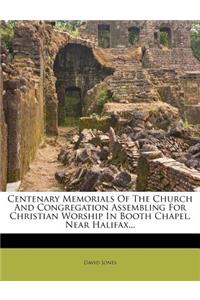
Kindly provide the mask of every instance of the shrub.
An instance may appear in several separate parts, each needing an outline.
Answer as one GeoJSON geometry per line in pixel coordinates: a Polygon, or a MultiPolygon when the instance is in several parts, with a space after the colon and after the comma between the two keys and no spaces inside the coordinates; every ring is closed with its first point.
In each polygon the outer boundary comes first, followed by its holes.
{"type": "Polygon", "coordinates": [[[67,21],[60,20],[56,21],[56,29],[61,30],[59,31],[67,32],[73,36],[75,37],[79,35],[79,27],[80,27],[82,23],[83,22],[79,20],[75,20],[67,21]]]}
{"type": "Polygon", "coordinates": [[[100,114],[102,112],[104,105],[110,97],[108,90],[101,90],[98,96],[96,104],[97,108],[97,112],[100,114]]]}
{"type": "Polygon", "coordinates": [[[189,123],[186,113],[185,111],[183,121],[183,128],[186,129],[190,129],[194,127],[191,123],[189,123]]]}
{"type": "Polygon", "coordinates": [[[160,44],[166,47],[169,47],[170,45],[169,37],[168,33],[163,31],[163,33],[161,30],[160,35],[160,44]]]}
{"type": "Polygon", "coordinates": [[[133,45],[139,40],[139,29],[135,27],[129,29],[129,34],[128,36],[129,42],[132,46],[133,45]]]}
{"type": "Polygon", "coordinates": [[[10,21],[4,22],[2,21],[0,28],[0,32],[1,40],[4,46],[12,53],[12,40],[14,33],[14,27],[16,22],[14,21],[10,21]]]}
{"type": "Polygon", "coordinates": [[[191,44],[194,55],[200,60],[200,21],[194,21],[193,24],[191,32],[191,44]]]}

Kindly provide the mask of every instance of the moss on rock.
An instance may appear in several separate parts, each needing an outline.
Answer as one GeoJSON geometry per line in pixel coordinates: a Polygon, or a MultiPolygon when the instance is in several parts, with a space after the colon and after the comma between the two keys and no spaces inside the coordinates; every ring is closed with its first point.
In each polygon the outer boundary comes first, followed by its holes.
{"type": "Polygon", "coordinates": [[[91,129],[95,129],[100,130],[104,132],[108,131],[110,126],[110,117],[99,117],[95,115],[95,116],[88,117],[84,117],[80,118],[80,130],[83,130],[84,128],[91,129]]]}

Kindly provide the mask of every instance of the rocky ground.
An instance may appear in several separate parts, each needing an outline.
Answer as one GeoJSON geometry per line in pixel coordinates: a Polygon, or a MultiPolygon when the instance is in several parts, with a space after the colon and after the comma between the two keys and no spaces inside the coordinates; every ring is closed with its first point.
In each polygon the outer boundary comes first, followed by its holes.
{"type": "Polygon", "coordinates": [[[134,191],[136,186],[137,170],[137,164],[140,153],[145,152],[158,150],[162,155],[184,163],[186,166],[200,170],[200,138],[197,137],[197,132],[190,128],[188,129],[184,128],[182,123],[180,122],[168,130],[148,129],[144,128],[143,124],[138,122],[137,127],[134,123],[134,119],[124,126],[117,134],[111,126],[108,133],[95,129],[85,129],[79,134],[73,136],[71,142],[63,146],[58,156],[58,160],[64,165],[63,169],[57,170],[55,177],[58,182],[63,185],[65,190],[70,191],[134,191]]]}
{"type": "Polygon", "coordinates": [[[131,158],[134,162],[134,155],[137,155],[137,148],[134,142],[130,140],[123,140],[123,136],[119,142],[114,131],[111,127],[109,134],[104,134],[100,131],[96,130],[84,129],[80,135],[74,136],[72,142],[64,147],[57,158],[64,164],[65,169],[56,173],[55,176],[59,183],[63,184],[66,191],[121,191],[129,189],[134,191],[136,177],[134,173],[129,171],[129,164],[128,162],[131,158]]]}
{"type": "Polygon", "coordinates": [[[186,130],[180,123],[166,131],[162,130],[145,128],[139,120],[136,127],[134,119],[120,129],[115,130],[111,127],[106,133],[96,129],[84,129],[79,133],[77,128],[60,128],[58,137],[47,137],[45,141],[40,145],[35,159],[30,166],[30,169],[22,181],[20,191],[96,191],[134,191],[136,187],[138,158],[141,152],[146,152],[158,150],[163,156],[172,158],[183,163],[190,168],[194,168],[200,171],[200,139],[197,135],[197,132],[190,128],[186,130]]]}

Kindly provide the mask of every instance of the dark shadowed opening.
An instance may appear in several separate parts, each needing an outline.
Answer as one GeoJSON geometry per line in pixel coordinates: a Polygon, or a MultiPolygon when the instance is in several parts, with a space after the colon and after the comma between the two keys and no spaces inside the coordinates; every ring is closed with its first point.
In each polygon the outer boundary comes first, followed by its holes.
{"type": "Polygon", "coordinates": [[[81,93],[81,89],[77,87],[68,87],[65,92],[65,97],[64,106],[62,109],[65,115],[63,119],[64,123],[60,125],[71,126],[76,125],[77,122],[78,124],[79,119],[82,115],[82,106],[81,93]]]}
{"type": "Polygon", "coordinates": [[[76,118],[78,119],[88,112],[84,110],[86,106],[85,99],[87,92],[104,79],[108,75],[112,74],[112,70],[100,64],[100,63],[95,57],[92,49],[84,45],[78,44],[70,43],[65,46],[61,48],[55,58],[54,65],[54,72],[56,79],[56,88],[58,103],[58,124],[61,126],[71,126],[70,121],[70,117],[72,121],[76,118]]]}
{"type": "Polygon", "coordinates": [[[130,27],[128,30],[128,39],[130,44],[133,45],[139,41],[139,39],[140,29],[137,27],[130,27]]]}
{"type": "Polygon", "coordinates": [[[99,24],[98,27],[98,46],[104,48],[110,48],[110,25],[103,24],[99,24]]]}
{"type": "Polygon", "coordinates": [[[159,33],[160,39],[160,45],[162,45],[169,48],[171,47],[171,29],[167,27],[162,27],[164,28],[160,28],[160,35],[159,33]]]}

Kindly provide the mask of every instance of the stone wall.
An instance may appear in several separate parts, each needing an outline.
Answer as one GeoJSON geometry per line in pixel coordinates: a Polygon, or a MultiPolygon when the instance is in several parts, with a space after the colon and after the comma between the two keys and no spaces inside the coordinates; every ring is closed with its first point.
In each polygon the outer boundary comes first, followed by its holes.
{"type": "Polygon", "coordinates": [[[146,68],[163,68],[161,67],[168,68],[173,68],[180,71],[195,71],[199,70],[200,66],[200,63],[198,59],[194,56],[191,48],[177,48],[179,47],[169,49],[167,48],[162,48],[164,49],[153,47],[155,48],[146,48],[143,57],[143,67],[146,68]]]}
{"type": "Polygon", "coordinates": [[[128,37],[128,29],[131,27],[136,27],[140,28],[140,41],[144,41],[145,40],[147,36],[146,27],[146,21],[104,21],[100,20],[102,21],[87,21],[86,25],[81,28],[81,33],[84,38],[89,38],[91,37],[94,42],[98,45],[98,25],[102,25],[102,24],[111,26],[110,27],[110,47],[113,48],[126,46],[124,47],[132,46],[129,44],[128,37]]]}
{"type": "Polygon", "coordinates": [[[128,29],[131,27],[137,27],[140,31],[139,36],[139,40],[135,45],[143,45],[147,44],[151,47],[155,47],[159,46],[159,42],[155,38],[155,33],[159,33],[159,28],[169,28],[171,31],[171,47],[186,48],[190,48],[190,30],[192,25],[191,21],[177,21],[173,20],[157,21],[138,21],[129,20],[125,21],[87,21],[86,24],[82,26],[81,31],[82,36],[86,38],[91,38],[98,45],[98,25],[104,24],[110,26],[110,47],[128,47],[133,46],[129,43],[128,36],[128,29]]]}
{"type": "Polygon", "coordinates": [[[41,38],[41,34],[39,24],[32,22],[23,22],[16,25],[13,43],[13,51],[14,57],[12,63],[15,70],[16,74],[9,76],[4,82],[4,99],[6,115],[6,120],[8,127],[8,182],[12,182],[20,180],[29,168],[29,164],[34,157],[36,151],[44,135],[44,97],[43,92],[44,64],[42,52],[43,42],[41,38]]]}
{"type": "MultiPolygon", "coordinates": [[[[200,103],[200,71],[196,71],[197,72],[187,72],[181,77],[181,81],[185,95],[185,104],[188,105],[196,105],[200,103]]],[[[200,70],[200,68],[198,69],[200,70]]]]}
{"type": "Polygon", "coordinates": [[[177,70],[173,68],[151,68],[147,70],[150,77],[151,81],[156,89],[157,89],[161,99],[161,101],[166,102],[169,104],[178,108],[181,110],[184,108],[185,100],[185,95],[182,82],[180,78],[180,76],[177,70]]]}
{"type": "Polygon", "coordinates": [[[65,32],[60,32],[55,30],[51,22],[45,22],[45,27],[44,34],[45,32],[44,47],[44,60],[45,64],[44,81],[44,90],[45,112],[46,130],[47,134],[51,134],[53,135],[58,134],[58,100],[56,90],[56,77],[54,71],[54,64],[55,58],[57,54],[62,47],[68,43],[69,39],[69,35],[65,32]]]}
{"type": "Polygon", "coordinates": [[[6,190],[7,176],[7,127],[5,121],[3,105],[3,82],[1,66],[0,67],[0,191],[4,191],[6,190]]]}
{"type": "Polygon", "coordinates": [[[141,191],[172,191],[176,192],[187,191],[197,191],[200,187],[200,174],[197,170],[188,168],[183,164],[176,161],[170,158],[162,157],[161,153],[157,152],[143,152],[140,156],[138,161],[137,178],[137,183],[136,190],[141,191]]]}
{"type": "Polygon", "coordinates": [[[104,78],[106,72],[112,73],[112,69],[106,56],[101,50],[94,48],[94,44],[91,40],[85,40],[79,37],[75,38],[71,37],[67,32],[61,32],[54,29],[51,23],[45,21],[45,31],[44,54],[45,68],[44,89],[44,93],[46,109],[46,133],[54,135],[58,133],[58,111],[60,111],[59,105],[62,104],[65,87],[77,86],[83,89],[84,92],[94,84],[104,78]],[[68,72],[70,67],[62,65],[64,61],[66,62],[67,58],[63,56],[68,45],[77,45],[77,48],[87,49],[90,54],[91,67],[87,66],[84,61],[84,56],[81,54],[82,59],[74,53],[72,59],[70,66],[74,68],[74,72],[68,72]],[[84,70],[86,74],[90,73],[89,82],[83,71],[80,72],[80,66],[85,64],[84,70]],[[62,71],[64,66],[64,72],[60,72],[56,67],[56,65],[60,59],[61,57],[61,67],[62,71]],[[93,72],[96,66],[98,70],[97,74],[93,72]]]}
{"type": "Polygon", "coordinates": [[[153,99],[159,99],[178,108],[182,116],[186,118],[189,123],[199,124],[200,110],[199,98],[200,84],[199,69],[200,71],[200,62],[193,54],[191,47],[191,31],[192,21],[177,21],[173,20],[157,21],[135,21],[88,21],[81,27],[81,35],[86,38],[91,38],[98,46],[98,25],[106,24],[110,26],[110,45],[111,49],[103,49],[106,53],[110,54],[117,71],[107,80],[110,89],[116,102],[131,102],[142,101],[146,102],[153,99]],[[132,46],[128,40],[128,29],[135,26],[140,29],[139,40],[132,46]],[[170,43],[169,47],[164,47],[160,42],[159,37],[161,28],[165,28],[169,29],[170,35],[170,43]],[[137,49],[141,49],[141,56],[140,61],[134,61],[133,57],[128,61],[129,53],[125,47],[135,47],[128,49],[133,53],[137,49]],[[123,63],[120,68],[120,59],[123,63]],[[134,71],[136,75],[133,75],[134,71]]]}

